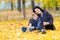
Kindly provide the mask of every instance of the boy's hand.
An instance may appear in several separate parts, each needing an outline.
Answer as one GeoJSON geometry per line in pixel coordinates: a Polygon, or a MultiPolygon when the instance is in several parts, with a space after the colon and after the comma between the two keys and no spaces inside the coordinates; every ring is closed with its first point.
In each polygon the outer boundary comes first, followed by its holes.
{"type": "Polygon", "coordinates": [[[29,32],[28,28],[26,32],[29,32]]]}

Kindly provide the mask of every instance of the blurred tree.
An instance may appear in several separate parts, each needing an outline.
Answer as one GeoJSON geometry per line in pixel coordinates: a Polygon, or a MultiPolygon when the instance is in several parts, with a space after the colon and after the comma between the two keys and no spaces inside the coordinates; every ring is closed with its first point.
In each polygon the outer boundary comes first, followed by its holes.
{"type": "Polygon", "coordinates": [[[18,0],[18,11],[21,12],[21,0],[18,0]]]}
{"type": "Polygon", "coordinates": [[[9,0],[5,0],[5,1],[7,4],[9,0]]]}
{"type": "Polygon", "coordinates": [[[42,2],[43,9],[46,9],[46,1],[44,0],[42,2]]]}
{"type": "Polygon", "coordinates": [[[26,19],[26,11],[25,4],[25,0],[22,0],[22,4],[23,8],[22,6],[23,10],[23,18],[26,19]]]}
{"type": "Polygon", "coordinates": [[[49,11],[50,9],[50,4],[51,4],[49,0],[47,3],[47,7],[49,11]]]}
{"type": "Polygon", "coordinates": [[[57,1],[55,1],[55,4],[56,10],[59,10],[57,1]]]}
{"type": "Polygon", "coordinates": [[[31,0],[32,10],[35,5],[34,0],[31,0]]]}
{"type": "Polygon", "coordinates": [[[11,10],[13,10],[13,0],[11,0],[11,10]]]}
{"type": "Polygon", "coordinates": [[[42,0],[35,0],[36,3],[40,6],[42,5],[40,5],[42,2],[42,0]]]}

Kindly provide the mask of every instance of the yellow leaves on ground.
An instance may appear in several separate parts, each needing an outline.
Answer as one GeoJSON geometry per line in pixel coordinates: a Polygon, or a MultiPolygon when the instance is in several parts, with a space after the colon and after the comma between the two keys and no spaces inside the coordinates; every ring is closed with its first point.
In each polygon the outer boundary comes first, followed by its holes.
{"type": "Polygon", "coordinates": [[[25,33],[21,31],[21,27],[23,26],[27,27],[28,25],[28,19],[24,20],[20,19],[22,20],[18,20],[8,21],[4,21],[0,22],[0,40],[60,40],[60,24],[59,26],[60,20],[59,22],[60,19],[59,18],[55,18],[54,23],[55,27],[56,25],[57,30],[54,31],[50,30],[46,30],[47,33],[46,34],[42,34],[40,31],[40,33],[36,33],[37,31],[38,30],[31,32],[25,32],[25,33]]]}

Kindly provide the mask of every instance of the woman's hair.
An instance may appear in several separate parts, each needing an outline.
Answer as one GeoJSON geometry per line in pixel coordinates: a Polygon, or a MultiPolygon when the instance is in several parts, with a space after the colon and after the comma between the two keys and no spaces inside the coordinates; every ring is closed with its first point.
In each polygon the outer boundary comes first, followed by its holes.
{"type": "Polygon", "coordinates": [[[36,7],[37,8],[41,10],[42,12],[45,11],[38,6],[35,6],[33,9],[34,14],[35,12],[36,7]]]}

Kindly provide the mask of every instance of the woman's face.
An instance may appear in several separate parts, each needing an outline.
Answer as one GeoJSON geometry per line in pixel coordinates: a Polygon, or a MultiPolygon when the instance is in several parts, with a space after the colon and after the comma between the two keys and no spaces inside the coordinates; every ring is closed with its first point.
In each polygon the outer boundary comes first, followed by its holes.
{"type": "Polygon", "coordinates": [[[35,11],[36,14],[41,14],[42,12],[40,9],[36,8],[35,11]]]}

